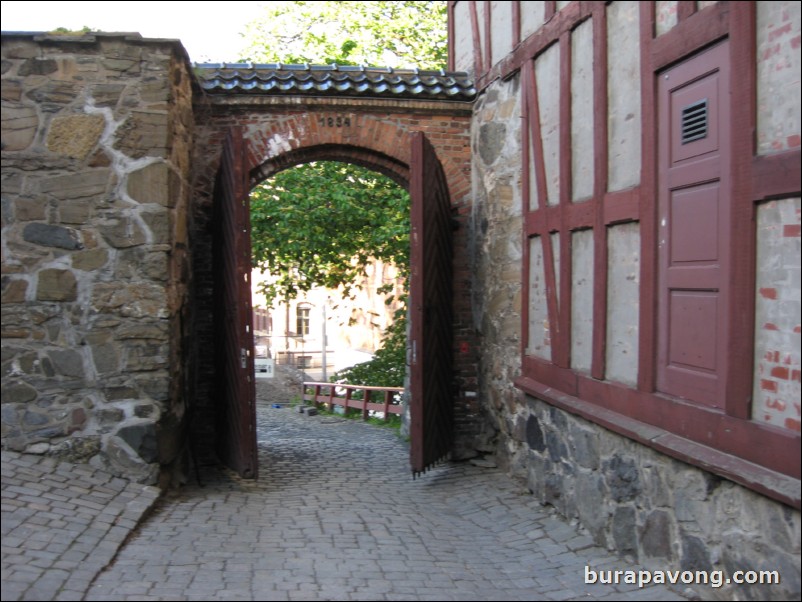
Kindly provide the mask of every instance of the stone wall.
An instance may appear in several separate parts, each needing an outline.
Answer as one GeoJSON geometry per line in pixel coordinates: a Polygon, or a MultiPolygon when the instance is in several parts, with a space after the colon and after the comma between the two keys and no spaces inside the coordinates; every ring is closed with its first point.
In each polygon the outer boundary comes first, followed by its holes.
{"type": "MultiPolygon", "coordinates": [[[[779,570],[781,585],[708,587],[698,589],[706,599],[792,599],[800,597],[800,512],[704,470],[682,462],[523,393],[513,383],[521,375],[522,235],[521,88],[518,75],[490,85],[476,102],[472,128],[475,243],[474,323],[480,338],[479,393],[488,426],[475,446],[485,449],[495,427],[495,461],[525,483],[538,499],[554,508],[594,538],[595,542],[654,569],[724,570],[728,576],[737,570],[779,570]]],[[[608,378],[624,383],[634,383],[637,375],[637,344],[639,229],[637,222],[610,227],[607,275],[615,284],[608,289],[608,378]]],[[[774,264],[787,295],[798,293],[798,201],[782,201],[762,208],[758,216],[767,232],[759,236],[767,248],[760,259],[761,270],[774,264]],[[786,251],[782,256],[771,250],[781,244],[786,251]]],[[[574,304],[589,308],[593,230],[574,232],[573,261],[578,268],[573,275],[574,304]]],[[[530,352],[548,358],[548,332],[537,310],[538,295],[530,290],[530,352]],[[546,332],[533,340],[531,331],[546,332]]],[[[786,313],[784,336],[798,336],[798,313],[786,313]]],[[[589,354],[578,347],[572,368],[586,372],[589,367],[589,354]]],[[[572,332],[586,337],[576,345],[589,344],[589,326],[579,321],[572,332]]],[[[795,386],[792,357],[783,386],[795,386]]]]}
{"type": "Polygon", "coordinates": [[[7,449],[87,460],[143,482],[165,482],[179,455],[185,388],[182,366],[183,324],[188,324],[187,288],[189,284],[187,242],[188,179],[193,125],[190,80],[185,52],[179,43],[141,40],[138,35],[102,34],[71,36],[3,34],[2,51],[2,443],[7,449]]]}

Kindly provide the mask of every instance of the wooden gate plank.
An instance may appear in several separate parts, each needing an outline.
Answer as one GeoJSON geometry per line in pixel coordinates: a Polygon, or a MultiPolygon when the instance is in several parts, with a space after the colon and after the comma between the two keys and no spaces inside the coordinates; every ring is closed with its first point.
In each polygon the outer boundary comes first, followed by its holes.
{"type": "Polygon", "coordinates": [[[450,200],[445,176],[433,148],[422,132],[415,132],[412,138],[410,189],[411,204],[410,345],[410,384],[411,436],[410,459],[413,476],[423,472],[450,452],[453,440],[453,425],[452,272],[453,256],[450,200]]]}
{"type": "Polygon", "coordinates": [[[257,459],[253,336],[250,277],[251,271],[251,258],[248,174],[241,128],[234,127],[229,130],[224,146],[215,187],[215,296],[216,346],[218,373],[218,395],[221,423],[218,440],[218,454],[224,463],[245,478],[256,478],[258,473],[257,459]]]}

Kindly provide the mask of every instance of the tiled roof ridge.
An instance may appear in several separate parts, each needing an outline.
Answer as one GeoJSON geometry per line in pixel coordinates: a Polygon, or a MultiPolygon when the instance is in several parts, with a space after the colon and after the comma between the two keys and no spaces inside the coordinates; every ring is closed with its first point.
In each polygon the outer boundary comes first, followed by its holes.
{"type": "Polygon", "coordinates": [[[477,93],[468,73],[414,68],[379,67],[360,65],[317,64],[251,63],[194,63],[193,67],[201,87],[209,93],[294,94],[317,95],[355,95],[363,97],[386,97],[472,101],[477,93]]]}

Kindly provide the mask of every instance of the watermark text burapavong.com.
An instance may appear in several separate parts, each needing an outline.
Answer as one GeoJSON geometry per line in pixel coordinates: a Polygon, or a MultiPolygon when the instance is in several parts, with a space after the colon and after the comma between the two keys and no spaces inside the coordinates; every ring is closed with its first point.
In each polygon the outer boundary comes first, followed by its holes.
{"type": "Polygon", "coordinates": [[[781,580],[779,572],[766,570],[756,571],[736,571],[730,576],[726,576],[724,571],[720,570],[705,571],[701,570],[620,570],[605,569],[599,570],[592,569],[586,565],[584,576],[585,584],[635,584],[640,588],[653,584],[676,585],[707,585],[716,588],[731,584],[779,584],[781,580]]]}

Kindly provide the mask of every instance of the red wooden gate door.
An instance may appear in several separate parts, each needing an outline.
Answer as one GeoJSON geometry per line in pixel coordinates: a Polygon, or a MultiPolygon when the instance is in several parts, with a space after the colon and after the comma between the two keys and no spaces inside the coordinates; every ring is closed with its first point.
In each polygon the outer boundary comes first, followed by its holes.
{"type": "Polygon", "coordinates": [[[729,100],[729,42],[724,42],[672,68],[659,76],[659,241],[658,365],[657,386],[659,391],[718,408],[724,408],[727,364],[729,293],[729,239],[731,207],[729,164],[729,100]]]}
{"type": "Polygon", "coordinates": [[[450,202],[446,179],[433,148],[421,131],[412,136],[410,186],[411,208],[410,342],[410,384],[411,440],[410,459],[413,476],[418,475],[450,452],[453,438],[452,345],[452,234],[450,202]]]}
{"type": "Polygon", "coordinates": [[[248,174],[241,129],[236,127],[229,131],[223,149],[220,167],[215,185],[214,205],[215,223],[215,307],[217,370],[218,374],[217,401],[219,405],[218,442],[218,453],[223,462],[244,478],[257,478],[257,467],[254,365],[251,296],[251,260],[248,174]]]}

